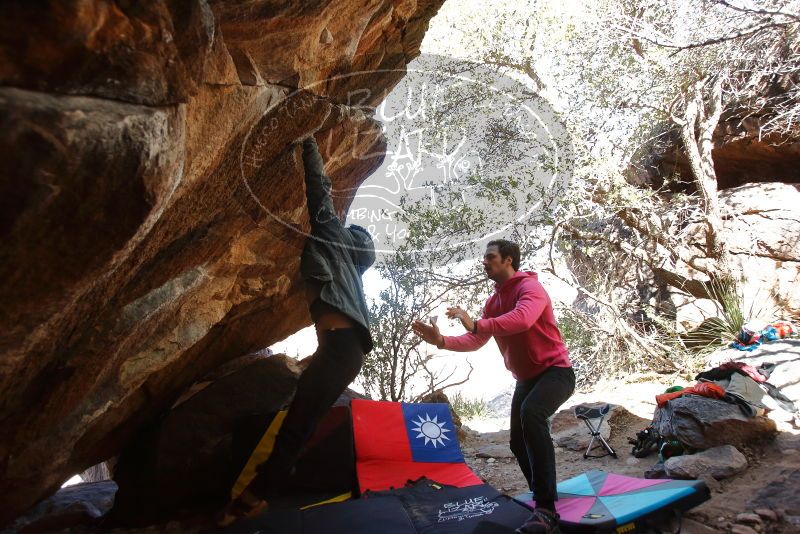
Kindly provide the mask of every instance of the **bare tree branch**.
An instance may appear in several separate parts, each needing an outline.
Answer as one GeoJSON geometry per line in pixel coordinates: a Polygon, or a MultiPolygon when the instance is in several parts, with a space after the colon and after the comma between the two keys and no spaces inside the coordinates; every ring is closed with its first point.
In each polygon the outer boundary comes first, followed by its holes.
{"type": "Polygon", "coordinates": [[[784,17],[789,18],[797,22],[800,22],[800,15],[778,10],[771,10],[760,8],[751,8],[744,6],[737,6],[725,0],[711,0],[715,3],[743,13],[784,17]]]}

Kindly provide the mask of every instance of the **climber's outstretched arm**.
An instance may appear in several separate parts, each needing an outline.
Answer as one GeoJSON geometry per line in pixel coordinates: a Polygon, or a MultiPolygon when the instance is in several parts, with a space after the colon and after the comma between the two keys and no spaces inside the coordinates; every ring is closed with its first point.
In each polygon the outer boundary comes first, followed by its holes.
{"type": "Polygon", "coordinates": [[[308,208],[312,231],[314,235],[332,237],[339,234],[343,226],[336,213],[331,198],[331,182],[324,172],[324,164],[317,143],[312,135],[303,141],[303,159],[305,171],[305,183],[308,208]]]}

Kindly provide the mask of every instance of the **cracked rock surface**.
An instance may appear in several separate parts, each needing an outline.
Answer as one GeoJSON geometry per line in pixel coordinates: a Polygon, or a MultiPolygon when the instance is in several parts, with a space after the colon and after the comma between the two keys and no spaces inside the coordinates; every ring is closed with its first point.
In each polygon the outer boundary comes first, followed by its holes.
{"type": "MultiPolygon", "coordinates": [[[[419,53],[419,44],[441,0],[394,0],[293,2],[190,0],[51,2],[6,2],[0,9],[0,294],[0,420],[3,430],[0,440],[0,526],[55,491],[68,477],[118,453],[140,428],[173,403],[192,382],[223,363],[271,344],[309,324],[297,271],[307,223],[299,149],[291,144],[315,131],[335,188],[354,189],[379,164],[385,141],[369,112],[402,77],[406,64],[419,53]],[[359,108],[347,106],[352,91],[360,91],[359,108]]],[[[337,197],[337,208],[344,211],[352,197],[337,197]]]]}

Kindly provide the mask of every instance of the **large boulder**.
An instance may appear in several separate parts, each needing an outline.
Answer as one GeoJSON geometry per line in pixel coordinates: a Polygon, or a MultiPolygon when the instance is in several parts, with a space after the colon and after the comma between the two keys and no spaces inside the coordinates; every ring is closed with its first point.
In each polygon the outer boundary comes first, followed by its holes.
{"type": "Polygon", "coordinates": [[[662,407],[657,408],[654,417],[654,427],[663,438],[678,441],[691,448],[702,450],[724,445],[742,446],[753,442],[773,438],[777,430],[775,422],[765,416],[747,417],[737,405],[723,401],[694,395],[685,395],[669,401],[662,407]]]}
{"type": "Polygon", "coordinates": [[[109,521],[130,525],[146,525],[169,517],[182,509],[213,510],[222,506],[228,499],[230,490],[241,466],[233,464],[232,439],[236,423],[247,416],[273,413],[281,409],[291,400],[299,373],[297,361],[284,355],[265,357],[246,357],[235,360],[213,375],[189,388],[166,415],[129,443],[120,456],[114,470],[114,480],[120,486],[109,521]]]}
{"type": "Polygon", "coordinates": [[[336,197],[336,208],[345,211],[357,186],[380,163],[385,142],[370,111],[401,78],[407,63],[416,56],[427,25],[443,0],[404,0],[291,2],[204,0],[132,2],[46,0],[42,2],[4,2],[0,8],[0,166],[0,367],[0,488],[0,526],[61,486],[70,476],[119,453],[129,439],[171,405],[186,388],[220,364],[276,342],[310,323],[297,270],[308,224],[299,150],[291,144],[315,131],[335,188],[349,192],[336,197]]]}
{"type": "Polygon", "coordinates": [[[81,483],[63,488],[36,505],[9,525],[10,532],[33,533],[62,531],[65,529],[72,530],[80,526],[87,526],[97,524],[101,519],[112,507],[117,489],[117,485],[111,480],[81,483]]]}

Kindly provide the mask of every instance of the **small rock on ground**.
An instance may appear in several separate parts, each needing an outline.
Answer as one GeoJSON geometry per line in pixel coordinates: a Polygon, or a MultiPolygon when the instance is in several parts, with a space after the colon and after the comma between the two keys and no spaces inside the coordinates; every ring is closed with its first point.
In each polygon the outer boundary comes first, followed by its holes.
{"type": "Polygon", "coordinates": [[[736,522],[738,523],[750,525],[761,525],[763,522],[762,518],[758,514],[752,513],[741,513],[736,516],[736,522]]]}
{"type": "Polygon", "coordinates": [[[763,508],[754,510],[754,512],[763,519],[767,521],[773,522],[777,522],[779,520],[778,515],[774,510],[763,508]]]}
{"type": "Polygon", "coordinates": [[[744,455],[731,445],[718,446],[699,453],[669,458],[663,465],[669,478],[690,479],[696,479],[703,475],[709,475],[718,480],[731,477],[746,470],[748,463],[744,455]]]}

